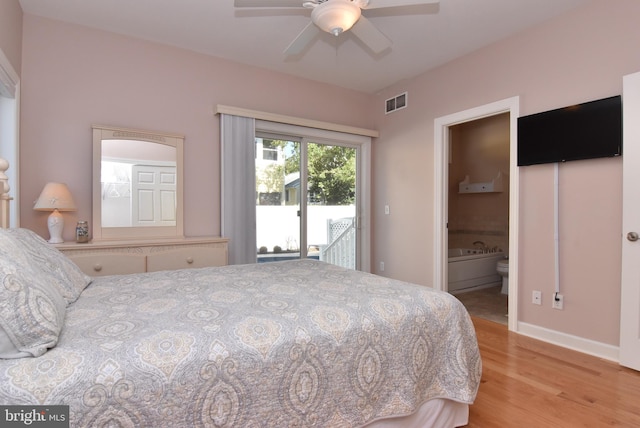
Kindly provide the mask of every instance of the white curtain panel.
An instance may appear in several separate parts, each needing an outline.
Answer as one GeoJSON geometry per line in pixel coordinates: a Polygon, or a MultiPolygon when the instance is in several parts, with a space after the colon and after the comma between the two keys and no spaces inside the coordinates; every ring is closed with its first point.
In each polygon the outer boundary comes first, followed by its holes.
{"type": "Polygon", "coordinates": [[[255,122],[254,118],[249,118],[225,114],[221,114],[221,167],[222,171],[221,184],[222,207],[221,224],[222,236],[229,238],[228,253],[229,264],[238,264],[257,263],[256,238],[255,175],[255,122]]]}

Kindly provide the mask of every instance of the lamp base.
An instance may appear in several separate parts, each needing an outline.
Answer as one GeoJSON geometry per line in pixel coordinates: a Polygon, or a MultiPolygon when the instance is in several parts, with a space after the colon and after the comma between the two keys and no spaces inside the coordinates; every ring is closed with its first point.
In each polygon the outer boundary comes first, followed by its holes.
{"type": "Polygon", "coordinates": [[[50,236],[49,243],[55,244],[64,242],[62,237],[62,233],[64,226],[64,221],[63,217],[59,211],[56,209],[49,215],[47,223],[49,231],[50,236]]]}

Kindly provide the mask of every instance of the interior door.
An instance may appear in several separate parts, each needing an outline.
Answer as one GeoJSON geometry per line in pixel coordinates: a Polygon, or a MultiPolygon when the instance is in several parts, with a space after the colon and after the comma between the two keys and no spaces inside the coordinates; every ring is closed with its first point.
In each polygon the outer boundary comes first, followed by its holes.
{"type": "Polygon", "coordinates": [[[620,364],[640,371],[640,241],[638,237],[640,233],[640,170],[640,119],[640,72],[623,77],[623,96],[624,102],[623,115],[623,209],[622,252],[621,316],[620,333],[620,364]]]}
{"type": "Polygon", "coordinates": [[[135,165],[132,169],[132,212],[133,226],[168,226],[175,225],[176,217],[176,168],[165,166],[135,165]]]}

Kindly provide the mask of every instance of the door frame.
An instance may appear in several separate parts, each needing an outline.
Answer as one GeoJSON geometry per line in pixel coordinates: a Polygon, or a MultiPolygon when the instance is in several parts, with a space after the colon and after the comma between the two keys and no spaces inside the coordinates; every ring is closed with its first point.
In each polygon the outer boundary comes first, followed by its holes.
{"type": "Polygon", "coordinates": [[[518,272],[519,238],[518,234],[519,226],[519,170],[517,166],[517,120],[519,116],[520,99],[516,96],[434,119],[434,259],[433,280],[434,288],[438,290],[447,291],[448,275],[447,265],[448,241],[448,174],[450,127],[456,125],[504,113],[510,113],[510,157],[509,180],[509,277],[508,329],[516,332],[518,328],[518,272]]]}

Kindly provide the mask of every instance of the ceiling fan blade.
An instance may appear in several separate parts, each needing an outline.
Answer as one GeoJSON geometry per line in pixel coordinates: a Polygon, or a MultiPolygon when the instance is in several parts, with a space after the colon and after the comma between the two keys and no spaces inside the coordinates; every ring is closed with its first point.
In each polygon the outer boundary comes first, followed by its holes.
{"type": "Polygon", "coordinates": [[[368,47],[372,51],[376,54],[380,53],[392,46],[392,42],[367,19],[362,15],[350,31],[368,47]]]}
{"type": "Polygon", "coordinates": [[[362,6],[363,11],[364,10],[376,9],[381,8],[400,7],[420,5],[433,4],[439,3],[439,0],[369,0],[369,2],[366,6],[362,6]]]}
{"type": "Polygon", "coordinates": [[[289,8],[298,7],[302,7],[303,0],[234,0],[234,7],[249,7],[256,8],[267,7],[271,8],[278,7],[285,7],[289,8]]]}
{"type": "Polygon", "coordinates": [[[314,39],[321,31],[316,25],[310,22],[299,34],[293,41],[285,50],[284,53],[289,56],[299,55],[314,39]]]}

